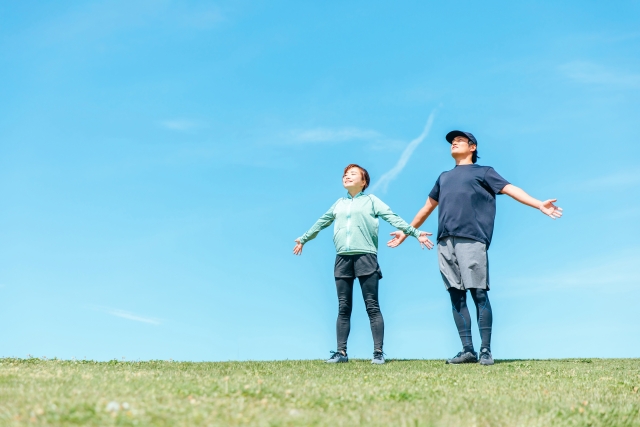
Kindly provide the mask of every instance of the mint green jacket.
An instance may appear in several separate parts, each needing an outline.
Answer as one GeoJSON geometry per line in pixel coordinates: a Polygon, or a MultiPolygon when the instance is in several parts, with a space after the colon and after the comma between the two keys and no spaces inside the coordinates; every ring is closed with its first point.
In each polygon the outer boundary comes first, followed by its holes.
{"type": "Polygon", "coordinates": [[[361,192],[354,197],[349,194],[335,202],[327,212],[304,234],[299,239],[303,245],[317,236],[319,232],[330,225],[335,221],[333,240],[338,254],[349,255],[367,253],[377,254],[378,240],[379,218],[383,219],[396,228],[417,238],[421,232],[410,225],[397,215],[383,202],[375,196],[361,192]]]}

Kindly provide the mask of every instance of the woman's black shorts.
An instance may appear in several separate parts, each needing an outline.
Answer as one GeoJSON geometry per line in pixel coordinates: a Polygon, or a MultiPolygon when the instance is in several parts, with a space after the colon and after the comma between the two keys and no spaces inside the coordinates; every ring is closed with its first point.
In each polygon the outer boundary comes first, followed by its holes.
{"type": "Polygon", "coordinates": [[[343,255],[337,254],[334,269],[334,277],[339,278],[352,278],[370,275],[377,272],[381,280],[382,274],[377,259],[377,254],[365,253],[364,254],[348,255],[343,255]]]}

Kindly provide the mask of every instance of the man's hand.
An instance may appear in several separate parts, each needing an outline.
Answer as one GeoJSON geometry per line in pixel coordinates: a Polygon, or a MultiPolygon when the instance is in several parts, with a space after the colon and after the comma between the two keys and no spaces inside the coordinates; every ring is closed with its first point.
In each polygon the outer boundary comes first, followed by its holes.
{"type": "Polygon", "coordinates": [[[562,216],[562,209],[554,205],[557,199],[550,199],[543,202],[530,196],[523,190],[511,184],[507,184],[501,191],[501,193],[506,194],[518,201],[526,205],[539,209],[544,214],[550,217],[554,220],[562,216]]]}
{"type": "Polygon", "coordinates": [[[561,217],[563,213],[562,214],[563,209],[553,205],[558,199],[550,199],[541,203],[539,210],[544,214],[550,217],[554,220],[561,217]]]}
{"type": "Polygon", "coordinates": [[[423,231],[418,239],[423,250],[426,246],[427,249],[431,250],[434,246],[433,242],[430,241],[427,236],[433,235],[431,234],[433,233],[424,232],[423,231]]]}
{"type": "Polygon", "coordinates": [[[293,250],[293,254],[296,255],[301,255],[302,253],[303,248],[303,244],[301,243],[300,242],[299,237],[298,239],[295,239],[296,244],[293,250]]]}

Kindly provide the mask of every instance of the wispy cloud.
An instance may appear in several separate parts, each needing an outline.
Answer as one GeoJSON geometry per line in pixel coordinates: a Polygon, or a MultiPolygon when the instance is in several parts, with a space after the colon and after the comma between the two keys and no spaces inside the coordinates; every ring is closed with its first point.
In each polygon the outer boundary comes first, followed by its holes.
{"type": "Polygon", "coordinates": [[[623,41],[633,40],[640,37],[640,32],[636,31],[630,32],[616,32],[606,31],[604,32],[588,33],[571,35],[576,39],[591,43],[595,42],[610,43],[625,42],[623,41]]]}
{"type": "Polygon", "coordinates": [[[591,179],[572,185],[572,188],[578,188],[582,190],[591,191],[614,190],[640,184],[640,171],[633,170],[616,172],[591,179]]]}
{"type": "Polygon", "coordinates": [[[305,130],[294,130],[290,132],[294,140],[301,142],[340,142],[354,140],[369,140],[378,139],[382,136],[379,132],[372,130],[362,129],[355,127],[346,127],[342,128],[317,128],[305,130]]]}
{"type": "Polygon", "coordinates": [[[635,73],[613,68],[605,67],[601,65],[590,62],[582,61],[574,61],[560,66],[561,72],[571,79],[584,84],[615,86],[629,88],[640,88],[640,73],[635,73]]]}
{"type": "Polygon", "coordinates": [[[129,312],[123,310],[115,309],[103,309],[99,310],[109,314],[118,317],[134,321],[155,325],[159,325],[161,323],[159,319],[145,317],[129,312]]]}
{"type": "Polygon", "coordinates": [[[625,220],[634,219],[640,216],[640,207],[634,207],[630,208],[626,208],[612,211],[605,214],[605,218],[612,220],[625,220]]]}
{"type": "Polygon", "coordinates": [[[606,187],[626,185],[632,185],[640,183],[640,171],[624,171],[600,177],[587,182],[588,185],[592,186],[606,187]]]}
{"type": "Polygon", "coordinates": [[[423,132],[416,138],[409,143],[402,153],[399,160],[394,167],[384,174],[381,177],[371,188],[371,193],[380,188],[383,192],[386,192],[389,184],[392,180],[396,178],[406,165],[415,150],[424,139],[428,136],[435,116],[435,109],[429,116],[423,132]]]}
{"type": "Polygon", "coordinates": [[[176,5],[180,4],[181,8],[176,11],[175,10],[174,19],[176,23],[184,27],[189,27],[202,30],[206,29],[210,29],[215,27],[222,22],[225,21],[225,17],[219,9],[213,6],[207,5],[202,5],[198,7],[193,7],[187,8],[186,4],[175,3],[176,5]]]}
{"type": "Polygon", "coordinates": [[[201,125],[197,122],[192,120],[180,119],[174,119],[170,120],[166,120],[159,123],[161,126],[167,129],[177,131],[187,131],[195,129],[201,125]]]}
{"type": "Polygon", "coordinates": [[[172,30],[208,30],[216,27],[225,20],[225,16],[219,8],[214,5],[206,4],[191,5],[165,0],[142,0],[133,2],[122,0],[112,0],[108,1],[95,1],[72,8],[62,16],[55,16],[42,29],[47,43],[65,42],[72,39],[78,42],[82,41],[86,42],[120,33],[124,31],[154,27],[172,30]]]}
{"type": "Polygon", "coordinates": [[[523,277],[516,277],[505,280],[510,286],[509,294],[548,292],[555,289],[589,289],[596,288],[602,291],[609,289],[617,292],[626,289],[640,289],[640,278],[630,266],[637,264],[640,254],[638,248],[632,248],[613,256],[601,256],[586,260],[574,265],[568,265],[562,270],[547,275],[523,277]]]}

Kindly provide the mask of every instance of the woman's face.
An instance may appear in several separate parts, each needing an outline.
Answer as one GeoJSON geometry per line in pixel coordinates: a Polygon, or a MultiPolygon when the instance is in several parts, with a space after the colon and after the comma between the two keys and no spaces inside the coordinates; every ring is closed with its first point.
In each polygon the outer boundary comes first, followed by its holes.
{"type": "Polygon", "coordinates": [[[365,181],[363,179],[362,173],[358,167],[352,167],[344,174],[343,179],[343,186],[348,190],[355,189],[361,192],[365,185],[365,181]]]}

